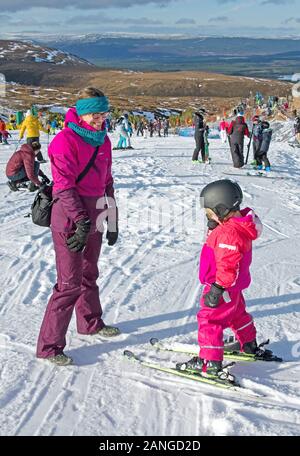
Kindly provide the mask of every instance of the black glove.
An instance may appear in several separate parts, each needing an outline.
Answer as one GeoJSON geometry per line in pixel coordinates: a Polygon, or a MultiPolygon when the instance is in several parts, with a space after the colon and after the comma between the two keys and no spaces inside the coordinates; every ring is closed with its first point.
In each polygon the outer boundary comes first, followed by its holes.
{"type": "Polygon", "coordinates": [[[108,246],[112,246],[117,242],[119,230],[118,232],[118,208],[116,207],[114,208],[108,208],[107,226],[107,229],[106,238],[108,241],[108,246]]]}
{"type": "Polygon", "coordinates": [[[211,286],[210,290],[204,297],[204,304],[209,307],[214,308],[218,306],[219,305],[219,301],[222,296],[225,289],[219,285],[215,283],[214,282],[211,286]]]}
{"type": "Polygon", "coordinates": [[[45,175],[43,175],[42,178],[42,184],[50,184],[51,182],[51,180],[45,175]]]}
{"type": "Polygon", "coordinates": [[[46,184],[50,184],[51,181],[50,180],[40,169],[39,171],[39,176],[40,176],[42,181],[42,185],[46,184]]]}
{"type": "Polygon", "coordinates": [[[77,228],[74,234],[68,239],[67,240],[67,244],[70,251],[75,252],[82,252],[84,249],[86,245],[88,237],[91,227],[91,223],[89,219],[82,219],[76,223],[76,228],[77,228]]]}

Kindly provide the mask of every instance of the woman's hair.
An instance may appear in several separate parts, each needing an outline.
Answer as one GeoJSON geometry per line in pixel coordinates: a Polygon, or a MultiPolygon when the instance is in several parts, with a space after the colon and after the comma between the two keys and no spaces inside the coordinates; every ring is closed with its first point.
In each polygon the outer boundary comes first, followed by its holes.
{"type": "MultiPolygon", "coordinates": [[[[234,216],[239,214],[239,211],[234,211],[234,210],[230,212],[222,219],[222,221],[226,221],[230,218],[234,216]]],[[[210,209],[210,208],[205,208],[206,216],[207,214],[208,218],[214,218],[212,217],[217,215],[210,209]]]]}
{"type": "Polygon", "coordinates": [[[88,98],[101,97],[105,96],[103,92],[98,89],[91,87],[86,87],[80,91],[78,95],[78,99],[84,99],[88,98]]]}

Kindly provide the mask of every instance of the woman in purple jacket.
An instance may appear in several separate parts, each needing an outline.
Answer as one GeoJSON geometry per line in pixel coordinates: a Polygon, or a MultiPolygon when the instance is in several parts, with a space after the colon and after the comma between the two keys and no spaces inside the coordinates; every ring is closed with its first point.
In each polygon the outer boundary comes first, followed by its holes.
{"type": "Polygon", "coordinates": [[[72,358],[63,353],[66,343],[66,333],[75,307],[78,333],[88,335],[98,334],[108,338],[121,334],[118,328],[104,325],[98,287],[96,283],[99,273],[97,265],[101,248],[103,227],[102,220],[109,219],[106,237],[109,245],[114,245],[118,237],[117,209],[115,204],[113,180],[111,172],[112,159],[111,150],[111,143],[106,133],[104,122],[109,109],[109,102],[102,92],[93,88],[87,88],[82,91],[76,104],[76,108],[71,108],[66,115],[65,127],[52,141],[49,150],[53,180],[53,196],[56,201],[53,206],[51,218],[51,227],[56,257],[57,281],[47,307],[40,331],[37,347],[37,357],[46,359],[58,365],[67,365],[73,362],[72,358]],[[93,165],[82,179],[77,182],[79,176],[87,166],[95,152],[97,147],[98,151],[93,165]]]}

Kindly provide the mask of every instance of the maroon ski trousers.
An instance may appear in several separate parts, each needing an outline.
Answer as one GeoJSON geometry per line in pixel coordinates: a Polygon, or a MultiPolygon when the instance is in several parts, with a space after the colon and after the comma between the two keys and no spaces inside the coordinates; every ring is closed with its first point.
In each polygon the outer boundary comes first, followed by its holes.
{"type": "Polygon", "coordinates": [[[96,283],[99,274],[97,262],[100,254],[102,239],[102,234],[98,231],[92,232],[89,236],[85,251],[76,253],[69,250],[66,243],[67,238],[71,233],[52,231],[56,259],[57,277],[57,281],[47,307],[40,331],[37,347],[37,357],[44,358],[55,356],[62,353],[66,344],[66,334],[74,309],[75,309],[77,328],[78,333],[89,335],[95,333],[104,326],[98,288],[96,283]]]}

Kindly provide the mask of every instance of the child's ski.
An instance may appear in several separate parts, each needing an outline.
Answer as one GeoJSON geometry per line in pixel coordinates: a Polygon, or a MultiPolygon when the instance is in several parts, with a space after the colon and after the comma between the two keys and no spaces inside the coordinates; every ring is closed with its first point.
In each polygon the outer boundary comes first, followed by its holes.
{"type": "MultiPolygon", "coordinates": [[[[252,362],[257,361],[269,361],[282,362],[282,358],[280,358],[275,355],[269,350],[263,350],[262,347],[268,344],[269,340],[259,345],[259,351],[257,355],[251,354],[247,354],[238,350],[226,350],[226,344],[224,351],[224,358],[229,360],[238,361],[252,362]]],[[[198,346],[193,347],[189,346],[185,346],[183,344],[176,346],[165,343],[156,338],[150,338],[150,344],[158,350],[163,351],[167,351],[177,353],[181,353],[186,354],[192,356],[199,356],[199,350],[198,346]]]]}
{"type": "Polygon", "coordinates": [[[135,362],[145,367],[167,373],[182,377],[198,382],[218,387],[224,389],[236,390],[243,389],[237,382],[231,382],[224,380],[216,378],[206,378],[197,373],[193,371],[185,370],[180,370],[173,368],[165,367],[159,364],[151,362],[146,361],[141,357],[136,355],[132,352],[126,349],[123,354],[130,360],[135,362]]]}
{"type": "Polygon", "coordinates": [[[169,368],[155,362],[149,362],[145,360],[140,356],[138,356],[131,351],[125,350],[122,354],[129,360],[144,367],[187,379],[195,382],[200,383],[219,388],[225,390],[233,391],[237,393],[241,393],[243,397],[247,396],[251,398],[262,398],[266,396],[256,393],[251,390],[240,385],[236,380],[232,381],[224,380],[220,378],[207,378],[193,371],[185,370],[179,370],[175,368],[169,368]]]}
{"type": "Polygon", "coordinates": [[[247,171],[243,173],[236,173],[224,172],[222,173],[229,176],[250,177],[256,177],[272,179],[284,179],[284,176],[273,175],[271,172],[271,174],[266,172],[256,171],[247,171]]]}

